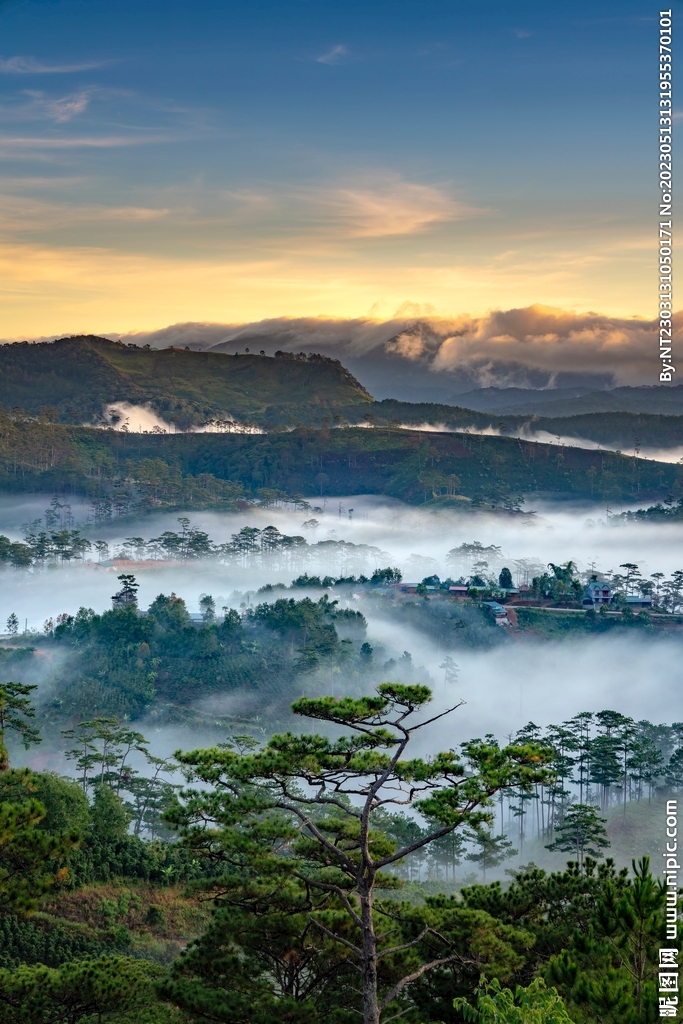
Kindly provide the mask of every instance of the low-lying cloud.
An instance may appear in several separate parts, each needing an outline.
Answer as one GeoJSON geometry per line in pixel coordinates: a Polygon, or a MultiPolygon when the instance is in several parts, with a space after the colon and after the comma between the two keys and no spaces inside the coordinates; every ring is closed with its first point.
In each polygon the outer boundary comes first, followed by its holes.
{"type": "MultiPolygon", "coordinates": [[[[460,387],[503,387],[552,388],[582,383],[600,387],[657,383],[657,321],[637,317],[621,318],[594,312],[577,312],[537,305],[522,308],[492,311],[481,317],[464,315],[450,319],[397,313],[392,319],[380,322],[369,317],[350,320],[316,317],[270,319],[246,324],[181,323],[156,331],[132,332],[124,337],[156,347],[189,346],[196,349],[241,350],[257,341],[270,354],[277,348],[289,351],[316,350],[341,359],[363,378],[363,369],[379,363],[388,369],[435,382],[446,379],[460,387]]],[[[683,312],[674,316],[674,337],[679,343],[683,334],[683,312]]]]}

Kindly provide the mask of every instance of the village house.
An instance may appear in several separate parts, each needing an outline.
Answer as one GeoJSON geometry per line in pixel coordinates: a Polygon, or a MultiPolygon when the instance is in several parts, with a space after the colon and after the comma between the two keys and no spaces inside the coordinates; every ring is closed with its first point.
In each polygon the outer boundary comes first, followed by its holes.
{"type": "Polygon", "coordinates": [[[598,607],[604,605],[611,605],[614,600],[613,592],[609,584],[605,581],[599,581],[594,579],[589,582],[584,591],[582,603],[584,607],[598,607]]]}

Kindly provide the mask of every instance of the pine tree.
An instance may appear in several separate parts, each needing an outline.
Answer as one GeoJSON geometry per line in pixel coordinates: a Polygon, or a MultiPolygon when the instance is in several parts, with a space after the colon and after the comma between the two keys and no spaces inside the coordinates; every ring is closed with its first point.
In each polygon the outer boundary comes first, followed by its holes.
{"type": "Polygon", "coordinates": [[[603,856],[601,850],[610,845],[604,825],[604,819],[600,818],[595,807],[582,804],[576,804],[569,807],[561,824],[555,828],[556,838],[553,843],[547,845],[546,849],[553,851],[560,851],[571,852],[575,854],[580,865],[582,865],[586,854],[598,858],[603,856]]]}
{"type": "Polygon", "coordinates": [[[488,869],[497,867],[504,862],[518,853],[508,836],[504,834],[494,835],[485,829],[476,830],[473,837],[477,850],[467,855],[466,859],[476,864],[481,870],[484,883],[486,882],[486,873],[488,869]]]}
{"type": "MultiPolygon", "coordinates": [[[[238,862],[272,878],[296,875],[313,894],[331,894],[339,911],[332,924],[312,912],[310,925],[340,947],[360,973],[364,1023],[378,1024],[384,1011],[400,1011],[404,990],[433,968],[460,961],[461,954],[436,940],[431,958],[388,985],[382,982],[381,964],[394,950],[386,945],[385,925],[379,928],[374,909],[377,889],[393,884],[390,870],[408,855],[427,849],[432,842],[467,824],[475,829],[490,821],[490,798],[507,785],[527,790],[547,776],[544,766],[551,753],[534,744],[516,744],[504,748],[478,739],[464,745],[461,756],[453,751],[403,760],[411,740],[419,730],[450,713],[454,708],[413,724],[413,719],[432,698],[428,687],[384,682],[375,697],[301,699],[292,706],[295,713],[351,729],[353,734],[334,740],[318,735],[275,735],[262,750],[241,755],[229,750],[212,749],[177,755],[190,776],[211,785],[209,792],[186,791],[184,800],[170,816],[181,828],[187,846],[227,865],[238,862]],[[415,841],[399,847],[373,826],[373,812],[381,807],[413,804],[431,824],[415,841]]],[[[426,933],[398,946],[405,951],[420,946],[426,933]]]]}
{"type": "Polygon", "coordinates": [[[558,987],[568,1005],[569,1011],[578,1024],[597,1021],[607,1024],[647,1024],[657,1018],[658,1000],[657,990],[658,950],[665,940],[665,885],[651,875],[648,857],[633,863],[634,878],[623,887],[608,881],[588,928],[576,931],[567,949],[550,959],[546,978],[558,987]]]}
{"type": "Polygon", "coordinates": [[[6,745],[6,733],[11,732],[17,734],[27,751],[30,746],[41,742],[39,731],[31,722],[35,717],[35,708],[29,698],[32,691],[37,689],[37,685],[29,685],[8,681],[0,686],[0,772],[6,771],[9,766],[9,757],[6,745]]]}

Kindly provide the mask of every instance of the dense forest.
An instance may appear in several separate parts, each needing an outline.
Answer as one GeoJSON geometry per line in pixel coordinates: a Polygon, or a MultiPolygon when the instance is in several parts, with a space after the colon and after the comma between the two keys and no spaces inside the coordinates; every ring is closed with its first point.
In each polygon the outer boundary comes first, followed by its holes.
{"type": "MultiPolygon", "coordinates": [[[[353,695],[299,697],[281,720],[254,715],[215,722],[214,745],[162,758],[126,715],[97,714],[95,702],[60,709],[35,704],[27,651],[4,649],[0,687],[0,1007],[9,1024],[173,1024],[337,1021],[388,1022],[398,1014],[414,1024],[479,1020],[484,1024],[648,1024],[668,1002],[658,993],[659,948],[678,949],[666,935],[666,886],[652,874],[647,856],[622,869],[607,857],[614,823],[683,787],[683,726],[637,722],[617,712],[582,713],[545,731],[530,723],[502,745],[493,737],[457,741],[446,751],[422,759],[411,751],[416,735],[451,712],[429,712],[430,690],[409,665],[382,665],[382,672],[413,681],[383,683],[353,695]],[[74,777],[11,767],[19,746],[41,744],[63,749],[74,777]],[[544,850],[573,857],[565,869],[547,871],[528,863],[514,871],[506,887],[485,877],[514,856],[544,850]]],[[[184,644],[186,665],[202,658],[185,631],[233,651],[240,628],[266,653],[268,632],[294,645],[306,672],[339,657],[338,627],[363,632],[363,621],[342,617],[329,602],[283,600],[257,607],[244,626],[233,612],[218,626],[208,605],[203,626],[189,627],[182,600],[159,597],[143,617],[133,607],[99,616],[83,613],[56,626],[48,643],[88,649],[94,675],[100,676],[113,635],[128,661],[117,669],[138,677],[168,649],[165,672],[184,644]]],[[[261,675],[288,691],[287,675],[277,666],[261,675]]],[[[207,680],[184,680],[195,689],[207,680]]],[[[163,685],[174,686],[172,668],[163,685]]]]}
{"type": "Polygon", "coordinates": [[[494,415],[436,403],[409,403],[387,399],[375,403],[369,411],[361,407],[343,411],[351,423],[370,419],[379,426],[399,423],[418,427],[430,424],[454,431],[469,430],[473,432],[495,430],[503,435],[521,433],[532,438],[535,433],[545,432],[549,435],[589,440],[612,449],[620,449],[630,454],[643,448],[661,449],[683,445],[683,416],[670,414],[635,413],[616,410],[559,416],[551,415],[502,413],[494,415]]]}
{"type": "Polygon", "coordinates": [[[270,501],[299,495],[384,494],[415,504],[434,502],[459,507],[522,507],[516,496],[529,494],[611,501],[661,499],[669,494],[680,496],[683,469],[679,466],[606,451],[591,451],[493,436],[427,433],[387,428],[318,429],[303,427],[294,430],[252,435],[181,434],[177,435],[133,434],[50,423],[46,420],[0,414],[0,486],[7,490],[68,491],[118,499],[126,508],[185,507],[237,507],[240,500],[270,501]]]}

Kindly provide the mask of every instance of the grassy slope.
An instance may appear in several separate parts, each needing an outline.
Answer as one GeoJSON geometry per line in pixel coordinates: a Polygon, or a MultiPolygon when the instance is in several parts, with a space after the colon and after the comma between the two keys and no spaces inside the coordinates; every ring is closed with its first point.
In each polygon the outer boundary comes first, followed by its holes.
{"type": "Polygon", "coordinates": [[[151,405],[160,415],[181,425],[198,424],[215,417],[230,415],[240,420],[277,421],[319,419],[337,407],[369,406],[374,400],[338,362],[324,358],[305,359],[200,353],[177,349],[153,350],[131,347],[94,337],[67,338],[51,344],[13,344],[0,346],[0,405],[8,409],[19,406],[36,415],[42,406],[55,406],[61,419],[75,422],[97,418],[108,403],[120,401],[151,405]]]}
{"type": "Polygon", "coordinates": [[[19,424],[0,419],[0,486],[17,490],[68,489],[102,494],[113,483],[140,479],[143,468],[173,466],[182,476],[208,474],[222,481],[230,481],[252,494],[263,488],[279,489],[289,494],[385,494],[418,504],[432,499],[432,480],[456,476],[449,484],[465,497],[499,497],[514,492],[607,500],[648,500],[683,491],[683,467],[566,447],[562,449],[505,438],[425,433],[393,429],[301,429],[261,435],[186,434],[182,435],[134,435],[34,422],[19,424]]]}
{"type": "Polygon", "coordinates": [[[614,857],[619,864],[630,864],[631,859],[646,855],[650,856],[655,875],[659,872],[659,866],[666,841],[665,836],[666,798],[659,796],[649,801],[646,796],[639,801],[629,801],[626,805],[626,815],[621,807],[613,807],[607,813],[607,827],[611,845],[606,854],[614,857]]]}
{"type": "Polygon", "coordinates": [[[188,942],[203,932],[209,920],[209,906],[189,897],[178,887],[156,887],[144,881],[117,879],[108,883],[95,883],[83,886],[73,891],[63,890],[51,895],[41,906],[41,916],[47,926],[51,923],[68,924],[88,938],[105,942],[114,928],[122,926],[130,932],[130,945],[123,950],[161,963],[169,963],[188,942]],[[149,907],[157,908],[156,916],[150,919],[149,907]]]}

